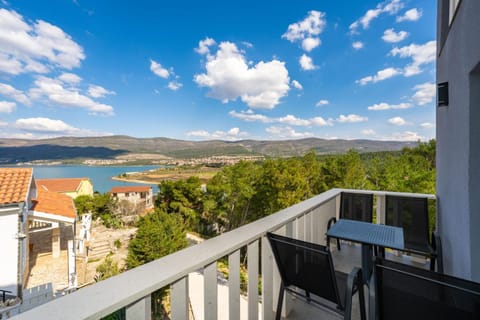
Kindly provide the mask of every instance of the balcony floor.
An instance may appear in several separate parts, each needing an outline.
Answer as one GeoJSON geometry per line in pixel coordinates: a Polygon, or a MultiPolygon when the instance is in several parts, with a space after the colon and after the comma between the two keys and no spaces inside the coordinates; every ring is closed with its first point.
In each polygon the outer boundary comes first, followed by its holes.
{"type": "MultiPolygon", "coordinates": [[[[335,269],[343,272],[348,273],[356,266],[361,268],[361,249],[360,245],[350,244],[342,242],[341,251],[337,251],[335,242],[332,241],[331,246],[335,269]]],[[[299,299],[293,299],[291,311],[286,319],[291,320],[322,319],[328,320],[333,319],[341,319],[341,316],[327,309],[323,309],[305,302],[299,299]]],[[[420,268],[429,268],[429,263],[420,263],[421,259],[417,259],[401,255],[398,256],[391,252],[386,251],[386,258],[392,260],[399,261],[403,263],[416,266],[420,268]]],[[[358,293],[353,296],[352,315],[352,319],[356,320],[360,318],[360,310],[358,300],[358,293]]],[[[367,317],[368,319],[368,288],[365,286],[364,290],[366,302],[367,317]]]]}

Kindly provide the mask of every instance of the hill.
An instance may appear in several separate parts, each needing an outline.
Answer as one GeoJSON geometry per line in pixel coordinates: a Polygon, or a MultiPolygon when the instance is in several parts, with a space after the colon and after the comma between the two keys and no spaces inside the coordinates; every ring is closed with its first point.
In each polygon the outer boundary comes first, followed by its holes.
{"type": "Polygon", "coordinates": [[[365,140],[329,140],[313,138],[294,140],[271,141],[245,140],[231,142],[218,140],[204,141],[190,141],[165,138],[136,138],[128,136],[105,136],[101,137],[63,137],[48,139],[33,140],[21,139],[0,139],[0,163],[7,164],[32,161],[70,160],[95,159],[119,159],[123,158],[134,159],[138,158],[145,159],[165,158],[184,159],[217,156],[245,156],[249,155],[272,156],[292,156],[301,155],[313,149],[319,154],[340,153],[353,149],[363,152],[392,151],[414,146],[416,142],[383,141],[365,140]]]}

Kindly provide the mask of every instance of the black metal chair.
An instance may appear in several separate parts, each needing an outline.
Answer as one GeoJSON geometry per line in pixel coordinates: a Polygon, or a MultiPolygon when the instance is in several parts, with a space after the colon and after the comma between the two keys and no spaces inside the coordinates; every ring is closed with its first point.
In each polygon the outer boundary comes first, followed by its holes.
{"type": "Polygon", "coordinates": [[[353,294],[358,291],[360,304],[361,320],[366,318],[361,268],[355,268],[349,275],[335,271],[330,253],[327,247],[320,245],[290,238],[270,233],[266,233],[271,246],[281,278],[281,286],[279,294],[276,315],[277,320],[281,319],[281,314],[284,292],[287,291],[298,297],[303,298],[307,301],[327,308],[341,315],[346,319],[351,319],[352,299],[353,294]],[[305,292],[305,294],[301,294],[301,290],[305,292]]]}
{"type": "Polygon", "coordinates": [[[453,319],[458,320],[480,320],[480,284],[462,279],[435,272],[406,265],[395,262],[377,258],[375,262],[373,276],[371,277],[369,289],[370,295],[369,320],[402,320],[406,319],[411,320],[424,319],[447,320],[453,319]]]}
{"type": "MultiPolygon", "coordinates": [[[[372,222],[373,218],[373,194],[351,193],[341,192],[341,196],[339,218],[342,219],[346,219],[362,221],[367,222],[372,222]]],[[[336,220],[335,216],[328,221],[327,228],[328,230],[336,220]]],[[[341,250],[340,241],[341,240],[337,239],[337,246],[338,250],[341,250]]],[[[327,247],[330,247],[330,237],[327,237],[327,247]]]]}
{"type": "Polygon", "coordinates": [[[429,237],[428,198],[417,198],[386,195],[386,224],[403,228],[404,232],[405,252],[420,254],[430,258],[430,270],[433,271],[435,267],[435,263],[438,257],[438,271],[443,273],[443,268],[441,252],[441,245],[440,238],[434,233],[429,237]]]}

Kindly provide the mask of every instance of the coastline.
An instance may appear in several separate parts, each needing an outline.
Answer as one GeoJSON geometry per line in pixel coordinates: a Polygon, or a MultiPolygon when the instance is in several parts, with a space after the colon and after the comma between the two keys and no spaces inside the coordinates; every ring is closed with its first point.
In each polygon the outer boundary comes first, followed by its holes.
{"type": "Polygon", "coordinates": [[[139,180],[123,178],[115,176],[111,177],[112,180],[127,182],[138,183],[145,184],[156,185],[159,183],[157,182],[147,181],[143,180],[139,180]]]}

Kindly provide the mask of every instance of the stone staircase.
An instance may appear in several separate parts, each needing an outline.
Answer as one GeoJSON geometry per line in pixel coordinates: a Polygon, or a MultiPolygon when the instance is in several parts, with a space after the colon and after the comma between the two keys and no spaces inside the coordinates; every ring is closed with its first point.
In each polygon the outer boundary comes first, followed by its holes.
{"type": "Polygon", "coordinates": [[[111,252],[115,252],[116,249],[114,244],[116,240],[120,241],[122,245],[128,244],[129,240],[135,233],[136,229],[123,230],[116,231],[112,229],[107,228],[101,224],[98,224],[93,226],[91,233],[90,247],[89,248],[88,259],[91,260],[103,259],[111,252]]]}
{"type": "Polygon", "coordinates": [[[104,258],[112,251],[112,247],[110,244],[109,240],[95,240],[90,242],[90,247],[88,253],[88,259],[91,260],[103,259],[104,258]]]}
{"type": "Polygon", "coordinates": [[[107,231],[108,229],[104,226],[99,224],[93,227],[92,230],[90,242],[90,246],[88,252],[88,259],[91,260],[104,259],[114,248],[113,243],[114,239],[111,239],[111,234],[107,231]]]}

